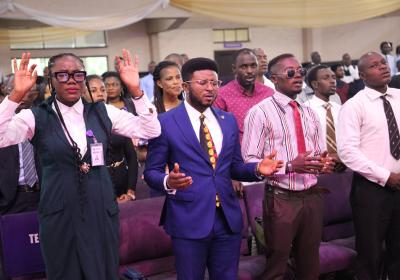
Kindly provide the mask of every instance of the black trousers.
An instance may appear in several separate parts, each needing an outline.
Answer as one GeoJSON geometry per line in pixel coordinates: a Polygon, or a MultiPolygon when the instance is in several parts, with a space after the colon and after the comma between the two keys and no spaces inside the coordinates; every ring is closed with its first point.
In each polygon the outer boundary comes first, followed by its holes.
{"type": "Polygon", "coordinates": [[[396,280],[400,279],[400,191],[393,191],[370,181],[358,174],[354,173],[350,200],[352,208],[355,228],[357,257],[356,264],[356,271],[357,279],[368,280],[376,280],[380,278],[383,260],[385,260],[385,266],[390,280],[396,280]],[[384,243],[386,246],[386,254],[383,253],[384,243]]]}

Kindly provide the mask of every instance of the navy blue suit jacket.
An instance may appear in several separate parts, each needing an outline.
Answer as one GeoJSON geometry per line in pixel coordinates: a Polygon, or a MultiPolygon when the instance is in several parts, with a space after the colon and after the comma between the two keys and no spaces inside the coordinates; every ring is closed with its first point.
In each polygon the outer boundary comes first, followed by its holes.
{"type": "Polygon", "coordinates": [[[217,164],[214,170],[205,151],[201,147],[191,123],[184,104],[163,114],[159,115],[162,131],[161,135],[149,142],[148,152],[144,177],[150,187],[159,191],[164,191],[167,197],[165,202],[161,220],[168,234],[174,237],[196,239],[204,238],[210,233],[214,222],[216,208],[215,201],[216,196],[218,192],[224,214],[233,233],[240,233],[243,224],[241,210],[237,196],[232,186],[231,179],[243,181],[255,181],[259,179],[255,176],[255,163],[244,164],[241,154],[239,140],[237,123],[233,115],[215,108],[212,108],[221,128],[223,136],[222,148],[218,156],[217,164]],[[180,171],[193,178],[193,184],[183,190],[178,190],[175,195],[167,193],[164,188],[165,169],[166,163],[171,171],[175,162],[180,165],[180,171]]]}

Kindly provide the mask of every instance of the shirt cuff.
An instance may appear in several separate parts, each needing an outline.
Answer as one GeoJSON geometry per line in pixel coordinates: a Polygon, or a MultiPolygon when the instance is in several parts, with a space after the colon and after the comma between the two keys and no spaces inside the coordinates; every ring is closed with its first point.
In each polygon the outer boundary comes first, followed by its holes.
{"type": "Polygon", "coordinates": [[[176,189],[172,189],[167,186],[167,180],[169,175],[167,175],[164,177],[163,186],[164,184],[164,188],[168,194],[175,195],[176,193],[176,189]]]}
{"type": "Polygon", "coordinates": [[[9,99],[7,95],[2,102],[0,104],[0,115],[13,116],[15,112],[19,105],[19,103],[14,102],[10,100],[9,99]]]}
{"type": "Polygon", "coordinates": [[[147,96],[145,95],[147,94],[143,94],[143,95],[141,98],[137,99],[131,98],[135,106],[136,111],[139,115],[148,114],[154,114],[156,113],[156,109],[153,104],[149,101],[147,96]]]}

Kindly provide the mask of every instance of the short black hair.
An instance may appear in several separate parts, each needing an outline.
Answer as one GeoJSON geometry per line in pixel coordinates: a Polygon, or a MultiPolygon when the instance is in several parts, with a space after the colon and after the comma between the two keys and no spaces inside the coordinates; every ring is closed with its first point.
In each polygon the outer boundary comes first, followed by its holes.
{"type": "Polygon", "coordinates": [[[236,63],[238,57],[242,54],[251,54],[255,56],[256,56],[255,52],[251,49],[247,48],[242,48],[235,52],[233,59],[233,63],[236,63]]]}
{"type": "Polygon", "coordinates": [[[380,50],[382,50],[384,45],[387,44],[390,46],[391,46],[391,43],[387,41],[384,41],[380,43],[380,50]]]}
{"type": "Polygon", "coordinates": [[[114,71],[106,71],[108,72],[104,72],[101,76],[104,82],[105,80],[106,79],[110,77],[113,77],[117,79],[122,83],[122,81],[118,72],[114,71]]]}
{"type": "Polygon", "coordinates": [[[307,85],[313,89],[314,89],[311,84],[312,82],[317,80],[317,75],[318,71],[322,69],[325,69],[330,68],[326,65],[321,65],[323,64],[319,65],[318,65],[311,68],[308,73],[306,77],[306,81],[307,85]]]}
{"type": "Polygon", "coordinates": [[[212,60],[207,58],[202,57],[198,57],[188,60],[182,67],[182,77],[183,81],[188,81],[191,79],[192,75],[195,71],[207,70],[211,70],[216,72],[218,75],[218,67],[215,61],[212,60]]]}
{"type": "Polygon", "coordinates": [[[294,55],[289,53],[285,53],[280,55],[279,55],[273,58],[268,64],[268,71],[270,75],[271,73],[271,71],[272,67],[279,63],[282,60],[288,58],[294,58],[294,55]]]}
{"type": "Polygon", "coordinates": [[[336,72],[337,68],[344,66],[341,64],[335,64],[330,67],[333,72],[336,72]]]}
{"type": "Polygon", "coordinates": [[[102,77],[98,76],[100,75],[93,74],[91,75],[86,76],[86,80],[88,84],[91,80],[93,80],[97,79],[103,81],[102,77]]]}

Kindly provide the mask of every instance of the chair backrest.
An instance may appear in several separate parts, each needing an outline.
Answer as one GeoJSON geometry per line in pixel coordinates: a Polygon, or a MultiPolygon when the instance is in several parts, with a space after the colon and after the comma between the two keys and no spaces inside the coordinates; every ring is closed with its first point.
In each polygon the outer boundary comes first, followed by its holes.
{"type": "Polygon", "coordinates": [[[0,219],[0,226],[3,260],[4,270],[6,275],[10,277],[16,277],[45,271],[45,266],[42,258],[39,240],[39,228],[37,212],[24,212],[24,213],[4,215],[0,219]]]}
{"type": "Polygon", "coordinates": [[[170,238],[159,224],[160,216],[161,215],[165,197],[155,197],[153,198],[143,199],[125,203],[120,205],[120,246],[119,250],[120,260],[120,265],[128,264],[145,260],[160,258],[172,255],[172,244],[170,238]]]}
{"type": "Polygon", "coordinates": [[[352,212],[350,202],[349,200],[353,176],[353,172],[348,169],[345,172],[320,175],[318,178],[318,186],[326,188],[331,192],[324,195],[324,207],[323,228],[322,241],[328,241],[333,239],[346,238],[354,235],[354,229],[352,219],[352,212]]]}

